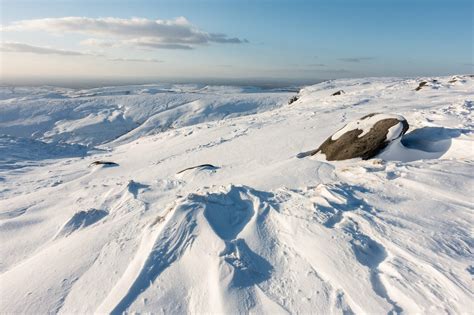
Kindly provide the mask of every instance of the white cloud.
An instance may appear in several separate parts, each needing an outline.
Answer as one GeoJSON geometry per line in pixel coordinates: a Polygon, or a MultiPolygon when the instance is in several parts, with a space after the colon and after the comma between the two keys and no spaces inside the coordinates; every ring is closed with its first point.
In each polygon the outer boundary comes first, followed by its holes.
{"type": "Polygon", "coordinates": [[[22,43],[12,42],[4,42],[0,44],[0,51],[7,52],[26,53],[30,53],[44,55],[53,55],[76,56],[100,56],[97,54],[95,54],[84,52],[56,49],[47,47],[37,46],[22,43]]]}
{"type": "Polygon", "coordinates": [[[232,43],[237,44],[249,42],[247,40],[234,37],[229,37],[225,34],[219,33],[210,33],[200,30],[194,26],[185,18],[181,17],[171,20],[153,20],[142,18],[123,19],[110,17],[104,18],[72,17],[64,17],[62,18],[48,18],[16,21],[9,25],[3,26],[3,31],[37,31],[62,34],[65,33],[76,33],[90,36],[106,38],[105,40],[101,39],[89,39],[82,42],[85,44],[106,47],[111,47],[117,45],[134,45],[140,47],[167,49],[191,49],[198,45],[204,45],[212,43],[232,43]]]}

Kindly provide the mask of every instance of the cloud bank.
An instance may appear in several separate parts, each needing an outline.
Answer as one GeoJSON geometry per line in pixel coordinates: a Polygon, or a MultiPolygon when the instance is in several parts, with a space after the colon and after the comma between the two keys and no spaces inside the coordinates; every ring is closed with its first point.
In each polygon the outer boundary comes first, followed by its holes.
{"type": "Polygon", "coordinates": [[[64,17],[62,18],[47,18],[16,21],[9,25],[3,26],[3,31],[39,31],[57,34],[76,33],[98,38],[91,38],[82,42],[83,44],[104,47],[109,47],[125,45],[130,45],[138,47],[161,49],[192,49],[200,45],[207,45],[212,43],[227,44],[240,44],[249,42],[245,39],[241,39],[236,37],[230,37],[225,34],[219,33],[209,33],[201,30],[192,25],[186,18],[180,17],[170,20],[154,20],[143,18],[137,18],[125,19],[109,17],[103,18],[73,17],[64,17]]]}
{"type": "Polygon", "coordinates": [[[98,56],[100,55],[88,53],[76,51],[57,49],[47,47],[37,46],[22,43],[12,42],[4,42],[0,44],[0,51],[6,52],[29,53],[44,55],[52,55],[75,56],[98,56]]]}
{"type": "Polygon", "coordinates": [[[117,62],[137,62],[160,63],[164,61],[152,58],[146,58],[142,59],[138,58],[108,58],[105,55],[86,52],[75,51],[59,49],[49,48],[51,47],[36,46],[23,43],[13,42],[5,42],[0,44],[0,52],[30,53],[41,55],[50,55],[73,56],[82,56],[105,57],[108,61],[117,62]]]}

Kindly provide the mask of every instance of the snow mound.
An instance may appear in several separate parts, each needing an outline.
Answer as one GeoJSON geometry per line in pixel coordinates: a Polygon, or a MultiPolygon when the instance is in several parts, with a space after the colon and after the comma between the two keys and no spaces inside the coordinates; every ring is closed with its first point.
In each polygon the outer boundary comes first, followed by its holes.
{"type": "Polygon", "coordinates": [[[78,212],[73,215],[71,219],[67,221],[58,233],[57,237],[65,237],[69,235],[78,230],[83,229],[93,224],[94,224],[108,215],[108,211],[93,209],[83,210],[78,212]]]}
{"type": "Polygon", "coordinates": [[[414,130],[407,134],[401,139],[393,143],[382,152],[378,157],[388,161],[400,161],[407,162],[428,159],[433,159],[455,157],[458,159],[472,159],[473,155],[472,146],[470,149],[470,144],[474,139],[474,135],[471,130],[463,129],[436,127],[424,127],[414,130]]]}

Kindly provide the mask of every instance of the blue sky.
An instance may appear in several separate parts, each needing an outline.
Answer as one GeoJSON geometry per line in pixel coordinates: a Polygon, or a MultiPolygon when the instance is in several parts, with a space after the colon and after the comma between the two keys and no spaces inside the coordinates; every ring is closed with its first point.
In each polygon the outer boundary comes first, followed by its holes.
{"type": "Polygon", "coordinates": [[[96,1],[84,0],[2,0],[2,76],[101,77],[216,78],[324,79],[344,77],[442,75],[473,72],[473,1],[457,0],[370,0],[292,1],[170,0],[166,1],[124,0],[96,1]],[[149,33],[138,34],[133,23],[148,24],[149,33]],[[192,33],[184,38],[183,31],[192,33]],[[157,19],[160,26],[153,25],[157,19]]]}

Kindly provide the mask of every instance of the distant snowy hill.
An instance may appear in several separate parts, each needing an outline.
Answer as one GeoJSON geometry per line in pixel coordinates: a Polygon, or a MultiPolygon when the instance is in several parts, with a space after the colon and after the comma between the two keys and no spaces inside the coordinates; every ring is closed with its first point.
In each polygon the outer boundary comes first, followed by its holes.
{"type": "Polygon", "coordinates": [[[296,93],[248,88],[187,85],[157,85],[114,87],[80,90],[53,88],[0,87],[0,313],[97,313],[148,312],[164,314],[201,313],[227,313],[408,314],[469,313],[472,309],[473,246],[474,128],[474,77],[468,76],[407,79],[375,78],[330,81],[301,89],[295,102],[287,104],[296,93]],[[298,159],[296,154],[317,148],[325,139],[351,121],[373,112],[401,114],[411,126],[407,134],[393,143],[374,159],[328,162],[319,156],[298,159]],[[97,160],[117,163],[113,165],[90,165],[97,160]]]}
{"type": "Polygon", "coordinates": [[[29,137],[47,142],[75,143],[90,146],[107,143],[123,136],[118,142],[130,141],[146,135],[173,128],[197,124],[202,122],[218,120],[266,111],[286,104],[290,93],[265,92],[257,88],[218,87],[187,85],[147,85],[98,88],[89,90],[73,90],[58,88],[34,88],[29,91],[24,88],[0,88],[0,133],[20,137],[29,137]]]}

